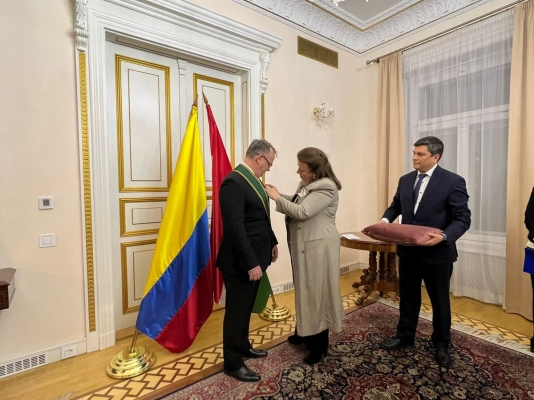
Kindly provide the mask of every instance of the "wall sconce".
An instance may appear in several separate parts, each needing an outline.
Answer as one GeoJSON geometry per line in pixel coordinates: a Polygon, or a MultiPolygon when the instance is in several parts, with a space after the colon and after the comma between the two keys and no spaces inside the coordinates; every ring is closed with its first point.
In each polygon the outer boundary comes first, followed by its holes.
{"type": "Polygon", "coordinates": [[[319,120],[332,120],[334,116],[335,112],[334,112],[332,104],[331,103],[330,110],[326,110],[325,104],[326,103],[322,102],[319,107],[314,108],[313,111],[313,115],[319,120]]]}

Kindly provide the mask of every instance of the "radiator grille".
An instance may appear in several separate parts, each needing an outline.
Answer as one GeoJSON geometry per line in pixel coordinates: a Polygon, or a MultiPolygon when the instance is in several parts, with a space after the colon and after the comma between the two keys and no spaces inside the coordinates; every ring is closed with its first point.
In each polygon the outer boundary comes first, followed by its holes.
{"type": "Polygon", "coordinates": [[[41,354],[35,355],[4,364],[0,365],[0,378],[40,366],[48,363],[47,356],[46,352],[41,354]]]}
{"type": "Polygon", "coordinates": [[[283,292],[288,291],[294,289],[294,285],[293,282],[289,282],[289,283],[284,284],[282,290],[283,292]]]}
{"type": "MultiPolygon", "coordinates": [[[[274,294],[278,294],[284,292],[295,289],[294,288],[294,284],[293,282],[289,282],[273,287],[273,290],[274,294]]],[[[351,266],[347,264],[347,266],[340,267],[340,274],[344,274],[349,272],[351,270],[351,266]]]]}
{"type": "Polygon", "coordinates": [[[454,266],[453,275],[451,279],[451,290],[455,295],[471,297],[484,302],[496,304],[502,304],[505,289],[506,275],[506,265],[505,258],[494,256],[474,254],[467,252],[459,252],[458,260],[454,266]]]}

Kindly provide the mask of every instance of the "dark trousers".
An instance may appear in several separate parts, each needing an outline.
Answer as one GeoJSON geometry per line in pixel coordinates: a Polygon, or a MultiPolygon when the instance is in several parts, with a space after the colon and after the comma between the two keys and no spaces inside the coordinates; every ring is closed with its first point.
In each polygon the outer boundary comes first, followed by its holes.
{"type": "Polygon", "coordinates": [[[252,347],[248,339],[250,318],[258,290],[260,281],[249,281],[248,277],[228,274],[223,272],[223,276],[226,292],[225,314],[223,324],[223,346],[224,368],[231,371],[236,370],[245,365],[242,354],[246,352],[252,347]]]}
{"type": "Polygon", "coordinates": [[[449,294],[450,284],[450,279],[453,269],[453,263],[441,264],[425,264],[412,260],[408,260],[403,257],[399,261],[400,316],[396,336],[405,343],[414,343],[421,304],[421,285],[424,281],[430,299],[433,311],[433,331],[431,339],[436,347],[450,345],[451,311],[449,294]]]}

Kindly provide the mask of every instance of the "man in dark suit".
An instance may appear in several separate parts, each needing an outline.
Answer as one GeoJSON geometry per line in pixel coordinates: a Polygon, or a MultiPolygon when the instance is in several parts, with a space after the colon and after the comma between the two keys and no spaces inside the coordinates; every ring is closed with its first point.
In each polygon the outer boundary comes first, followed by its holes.
{"type": "Polygon", "coordinates": [[[429,136],[420,139],[414,143],[413,158],[413,171],[401,177],[393,201],[382,217],[382,222],[391,222],[402,214],[401,224],[408,224],[433,227],[443,230],[441,234],[429,233],[429,240],[422,246],[398,246],[399,266],[400,316],[395,337],[388,338],[379,345],[385,350],[394,350],[414,345],[416,331],[421,303],[421,284],[423,280],[433,308],[433,331],[431,339],[436,349],[436,362],[443,367],[448,367],[451,362],[449,350],[450,341],[451,315],[449,292],[453,264],[457,259],[456,241],[468,230],[471,222],[471,215],[468,205],[468,197],[465,180],[460,176],[444,169],[437,165],[443,153],[444,146],[442,141],[435,137],[429,136]]]}
{"type": "Polygon", "coordinates": [[[253,140],[247,151],[244,161],[225,177],[220,189],[220,206],[223,223],[223,236],[217,258],[217,265],[222,273],[226,291],[225,313],[223,325],[223,341],[224,373],[242,381],[260,381],[260,376],[245,365],[243,357],[252,358],[265,357],[268,352],[252,348],[248,338],[250,318],[258,290],[261,277],[269,265],[278,258],[277,240],[271,227],[269,205],[269,201],[260,178],[271,168],[277,153],[270,143],[265,140],[253,140]]]}

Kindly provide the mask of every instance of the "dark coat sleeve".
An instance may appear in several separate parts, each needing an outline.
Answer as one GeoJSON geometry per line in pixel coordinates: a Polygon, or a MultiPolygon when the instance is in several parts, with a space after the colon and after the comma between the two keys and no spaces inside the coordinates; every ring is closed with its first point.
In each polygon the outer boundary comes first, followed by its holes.
{"type": "Polygon", "coordinates": [[[532,242],[534,242],[534,188],[533,188],[529,201],[526,208],[525,215],[525,225],[529,233],[528,234],[528,239],[532,242]]]}
{"type": "Polygon", "coordinates": [[[386,210],[383,215],[382,218],[387,218],[390,223],[394,221],[399,215],[401,215],[402,210],[400,198],[400,188],[401,184],[400,179],[398,185],[396,192],[390,205],[386,210]]]}
{"type": "Polygon", "coordinates": [[[468,207],[468,196],[465,179],[456,175],[455,178],[455,182],[451,188],[451,190],[447,199],[448,207],[450,214],[450,223],[443,230],[447,237],[447,241],[451,242],[455,242],[469,229],[471,222],[471,213],[468,207]]]}

